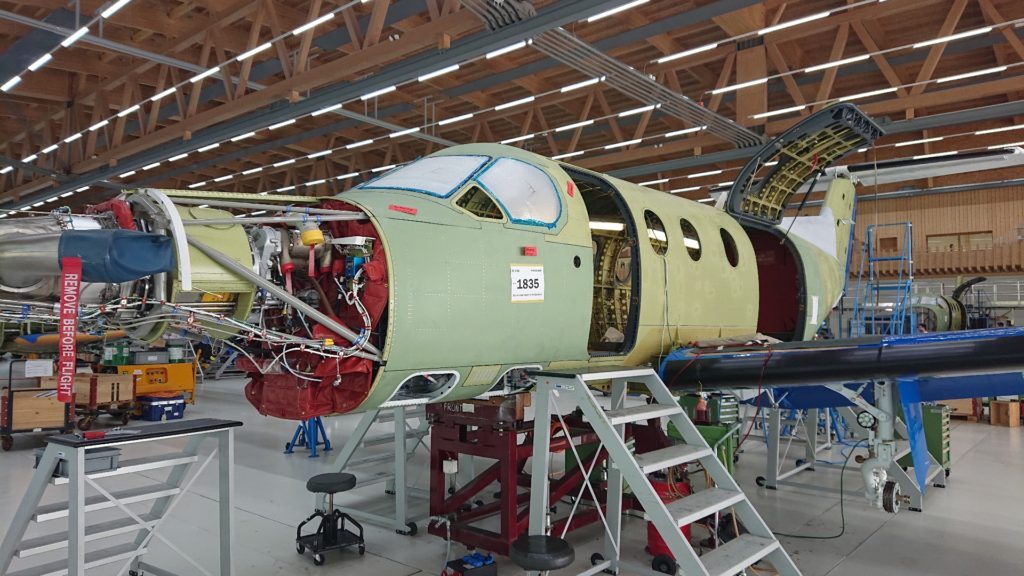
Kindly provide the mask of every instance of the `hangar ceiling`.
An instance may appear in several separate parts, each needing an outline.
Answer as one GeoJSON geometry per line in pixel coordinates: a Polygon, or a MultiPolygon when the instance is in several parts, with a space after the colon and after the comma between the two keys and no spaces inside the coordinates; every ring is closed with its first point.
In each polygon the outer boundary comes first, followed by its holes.
{"type": "MultiPolygon", "coordinates": [[[[488,17],[486,0],[78,0],[0,1],[0,209],[45,209],[55,201],[83,207],[123,187],[145,186],[314,195],[335,194],[385,168],[457,143],[504,142],[692,198],[705,198],[709,187],[729,181],[760,138],[777,134],[830,101],[853,101],[892,129],[874,148],[851,156],[852,164],[896,158],[926,158],[1024,143],[1024,4],[1016,0],[761,1],[745,0],[506,0],[488,17]]],[[[888,185],[933,187],[1021,178],[1019,167],[888,185]]]]}

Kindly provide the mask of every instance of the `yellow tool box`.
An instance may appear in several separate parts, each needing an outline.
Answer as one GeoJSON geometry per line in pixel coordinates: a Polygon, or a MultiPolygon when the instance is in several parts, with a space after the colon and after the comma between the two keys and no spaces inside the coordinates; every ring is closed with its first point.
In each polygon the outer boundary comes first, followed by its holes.
{"type": "Polygon", "coordinates": [[[175,393],[183,395],[186,402],[194,404],[197,366],[194,362],[187,362],[152,364],[139,364],[119,365],[115,366],[119,374],[135,376],[135,393],[136,397],[165,393],[175,393]]]}

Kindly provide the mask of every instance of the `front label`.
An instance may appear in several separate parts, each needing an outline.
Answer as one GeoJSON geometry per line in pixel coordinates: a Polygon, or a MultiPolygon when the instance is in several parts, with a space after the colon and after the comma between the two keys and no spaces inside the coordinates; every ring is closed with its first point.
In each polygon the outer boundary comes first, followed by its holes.
{"type": "Polygon", "coordinates": [[[544,267],[540,265],[511,265],[511,302],[542,302],[544,298],[544,267]]]}
{"type": "Polygon", "coordinates": [[[79,293],[81,284],[82,260],[77,257],[64,257],[61,263],[62,270],[60,299],[58,375],[57,398],[60,403],[69,403],[73,401],[74,379],[76,368],[79,293]]]}

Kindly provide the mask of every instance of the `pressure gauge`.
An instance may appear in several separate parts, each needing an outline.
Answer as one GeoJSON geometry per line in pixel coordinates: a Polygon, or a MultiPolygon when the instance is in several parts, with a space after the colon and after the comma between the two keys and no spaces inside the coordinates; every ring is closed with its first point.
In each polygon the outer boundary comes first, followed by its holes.
{"type": "Polygon", "coordinates": [[[877,422],[876,418],[871,413],[866,411],[861,411],[857,416],[857,422],[862,428],[869,429],[874,428],[877,422]]]}

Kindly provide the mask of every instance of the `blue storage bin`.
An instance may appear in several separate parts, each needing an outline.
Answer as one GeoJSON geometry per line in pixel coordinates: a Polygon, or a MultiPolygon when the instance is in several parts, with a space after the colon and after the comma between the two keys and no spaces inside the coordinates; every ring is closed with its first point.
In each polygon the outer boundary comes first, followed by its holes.
{"type": "Polygon", "coordinates": [[[158,421],[180,419],[184,417],[185,403],[183,395],[169,397],[143,396],[137,398],[141,408],[141,419],[148,421],[158,421]]]}

